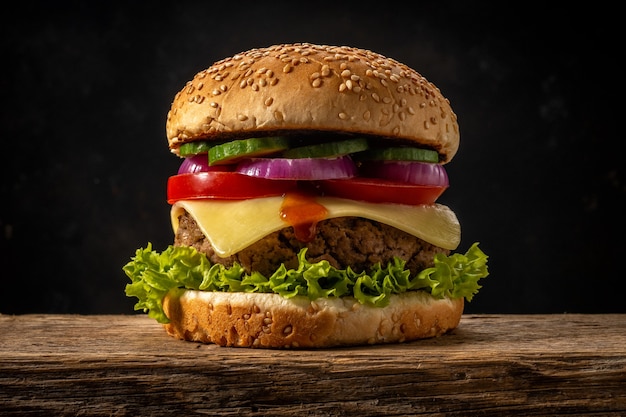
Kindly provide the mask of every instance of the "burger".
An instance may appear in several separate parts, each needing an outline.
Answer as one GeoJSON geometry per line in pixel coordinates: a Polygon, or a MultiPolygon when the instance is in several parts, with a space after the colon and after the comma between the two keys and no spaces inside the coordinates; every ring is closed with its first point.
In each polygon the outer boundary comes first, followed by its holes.
{"type": "Polygon", "coordinates": [[[169,149],[182,159],[179,170],[167,180],[167,200],[170,205],[174,243],[159,253],[148,242],[123,268],[130,280],[125,295],[138,298],[135,307],[163,324],[168,334],[180,339],[226,346],[261,348],[309,348],[406,342],[441,335],[459,326],[465,300],[470,301],[480,287],[479,280],[488,275],[487,257],[474,242],[465,253],[453,253],[461,241],[460,225],[454,211],[436,201],[450,184],[444,165],[453,158],[459,146],[459,128],[456,115],[439,89],[410,67],[372,51],[351,47],[295,43],[252,49],[217,62],[197,74],[176,94],[167,117],[166,128],[169,149]]]}

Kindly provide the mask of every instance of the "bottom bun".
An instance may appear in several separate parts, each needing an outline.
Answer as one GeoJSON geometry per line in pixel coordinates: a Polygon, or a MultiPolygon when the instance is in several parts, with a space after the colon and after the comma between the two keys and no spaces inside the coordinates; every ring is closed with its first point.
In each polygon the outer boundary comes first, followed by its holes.
{"type": "Polygon", "coordinates": [[[460,321],[464,305],[463,299],[436,299],[422,291],[413,291],[391,296],[390,304],[382,308],[363,305],[351,297],[317,299],[313,301],[301,296],[287,299],[277,294],[213,292],[188,290],[168,292],[163,302],[164,310],[171,322],[163,326],[171,336],[190,341],[216,344],[222,346],[272,348],[309,348],[406,342],[413,340],[438,336],[456,327],[460,321]]]}

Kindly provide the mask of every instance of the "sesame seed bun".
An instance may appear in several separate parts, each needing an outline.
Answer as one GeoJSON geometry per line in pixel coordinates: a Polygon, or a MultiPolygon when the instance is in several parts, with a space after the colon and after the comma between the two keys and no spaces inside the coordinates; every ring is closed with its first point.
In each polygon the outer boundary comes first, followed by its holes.
{"type": "Polygon", "coordinates": [[[435,86],[414,70],[401,63],[371,51],[343,46],[303,44],[285,44],[250,50],[222,60],[196,75],[175,97],[167,117],[166,131],[170,149],[177,154],[180,144],[200,140],[220,141],[251,136],[319,131],[360,134],[412,143],[438,151],[442,164],[450,161],[457,151],[459,144],[459,129],[456,117],[448,101],[435,86]]]}
{"type": "Polygon", "coordinates": [[[169,292],[163,301],[164,310],[171,321],[163,326],[170,335],[185,340],[235,347],[282,348],[312,348],[404,342],[438,336],[456,327],[460,321],[465,299],[436,299],[422,291],[412,291],[391,296],[390,305],[381,308],[362,305],[352,297],[332,298],[323,298],[313,301],[301,295],[287,300],[278,294],[256,293],[232,293],[187,290],[169,292]]]}

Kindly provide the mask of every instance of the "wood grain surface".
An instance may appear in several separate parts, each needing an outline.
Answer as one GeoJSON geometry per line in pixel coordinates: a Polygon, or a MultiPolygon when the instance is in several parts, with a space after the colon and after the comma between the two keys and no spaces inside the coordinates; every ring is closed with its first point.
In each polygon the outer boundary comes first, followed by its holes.
{"type": "Polygon", "coordinates": [[[0,315],[0,415],[81,415],[108,416],[167,415],[262,416],[328,416],[343,415],[376,416],[436,415],[457,416],[549,415],[626,416],[626,315],[465,315],[457,329],[442,337],[403,344],[312,350],[274,350],[220,347],[180,341],[168,336],[160,325],[146,316],[0,315]]]}

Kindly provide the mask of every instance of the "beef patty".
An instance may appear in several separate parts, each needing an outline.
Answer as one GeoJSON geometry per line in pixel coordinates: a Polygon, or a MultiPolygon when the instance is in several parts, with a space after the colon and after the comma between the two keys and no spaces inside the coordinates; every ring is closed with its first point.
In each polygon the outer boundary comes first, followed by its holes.
{"type": "Polygon", "coordinates": [[[406,260],[406,267],[413,275],[426,268],[433,266],[433,259],[436,253],[443,253],[447,255],[450,251],[433,245],[421,239],[386,224],[358,217],[342,217],[323,220],[317,224],[315,237],[309,243],[297,240],[292,227],[286,227],[272,234],[231,256],[223,258],[217,255],[210,243],[199,228],[196,221],[185,211],[179,218],[179,226],[175,236],[174,246],[193,246],[200,252],[204,252],[212,263],[219,263],[229,267],[238,262],[248,272],[257,271],[267,277],[274,273],[283,262],[288,269],[296,268],[298,264],[297,255],[302,248],[307,247],[307,260],[313,263],[326,259],[331,265],[339,269],[346,269],[349,265],[354,272],[361,272],[378,263],[385,265],[396,257],[406,260]]]}

